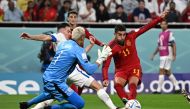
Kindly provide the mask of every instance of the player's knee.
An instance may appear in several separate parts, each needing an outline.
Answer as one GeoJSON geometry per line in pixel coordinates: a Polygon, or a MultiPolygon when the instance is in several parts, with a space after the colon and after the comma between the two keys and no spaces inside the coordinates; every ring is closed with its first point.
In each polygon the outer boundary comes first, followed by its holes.
{"type": "Polygon", "coordinates": [[[75,105],[77,108],[78,109],[82,109],[84,107],[85,103],[83,99],[80,100],[75,103],[75,105]]]}
{"type": "Polygon", "coordinates": [[[97,91],[103,88],[101,84],[100,84],[96,81],[95,80],[91,83],[90,87],[95,90],[97,91]]]}
{"type": "Polygon", "coordinates": [[[123,86],[121,84],[117,83],[115,83],[114,87],[117,91],[118,88],[123,88],[123,86]]]}

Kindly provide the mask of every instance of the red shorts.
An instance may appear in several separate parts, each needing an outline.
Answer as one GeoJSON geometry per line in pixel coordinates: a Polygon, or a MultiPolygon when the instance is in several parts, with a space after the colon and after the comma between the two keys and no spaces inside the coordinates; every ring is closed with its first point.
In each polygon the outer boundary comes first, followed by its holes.
{"type": "Polygon", "coordinates": [[[128,82],[130,78],[134,76],[138,78],[139,79],[139,83],[137,84],[140,84],[142,79],[142,70],[141,66],[136,66],[128,69],[122,70],[124,71],[119,71],[115,72],[115,77],[119,77],[124,79],[128,81],[126,82],[128,82]]]}

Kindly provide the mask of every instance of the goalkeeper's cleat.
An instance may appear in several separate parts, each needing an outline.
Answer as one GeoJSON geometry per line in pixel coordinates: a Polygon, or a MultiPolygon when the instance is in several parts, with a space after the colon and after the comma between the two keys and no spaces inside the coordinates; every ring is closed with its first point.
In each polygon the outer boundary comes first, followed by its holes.
{"type": "Polygon", "coordinates": [[[183,94],[185,98],[186,96],[186,98],[190,104],[190,94],[188,94],[186,90],[182,90],[182,94],[183,94]]]}
{"type": "Polygon", "coordinates": [[[20,109],[28,109],[28,107],[27,102],[20,102],[19,105],[20,105],[20,109]]]}

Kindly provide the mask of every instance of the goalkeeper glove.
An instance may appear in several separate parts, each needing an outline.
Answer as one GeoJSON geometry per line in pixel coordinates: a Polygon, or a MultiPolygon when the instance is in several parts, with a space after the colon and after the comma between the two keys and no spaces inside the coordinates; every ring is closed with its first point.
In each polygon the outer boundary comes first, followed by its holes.
{"type": "Polygon", "coordinates": [[[95,61],[99,64],[102,64],[104,60],[105,61],[107,58],[107,57],[111,55],[112,54],[111,50],[113,50],[108,46],[104,45],[102,50],[101,52],[99,48],[98,51],[98,59],[95,61]]]}

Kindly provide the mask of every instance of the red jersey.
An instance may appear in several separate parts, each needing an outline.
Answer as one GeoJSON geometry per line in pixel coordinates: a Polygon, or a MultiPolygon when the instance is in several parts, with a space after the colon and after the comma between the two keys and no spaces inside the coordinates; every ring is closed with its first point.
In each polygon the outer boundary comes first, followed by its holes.
{"type": "Polygon", "coordinates": [[[109,45],[112,49],[112,55],[108,57],[109,58],[105,61],[104,62],[102,67],[103,79],[103,80],[107,80],[108,78],[108,70],[111,60],[112,56],[113,57],[115,66],[115,73],[120,71],[129,70],[134,67],[136,66],[140,66],[140,60],[137,53],[136,46],[135,42],[137,37],[139,36],[159,23],[159,22],[163,19],[159,17],[157,18],[146,25],[140,28],[130,32],[126,35],[125,42],[124,46],[119,45],[115,40],[112,40],[109,44],[109,45]]]}
{"type": "Polygon", "coordinates": [[[95,45],[96,44],[100,46],[103,46],[104,44],[96,38],[85,28],[84,27],[86,36],[87,40],[88,39],[91,37],[93,37],[95,41],[95,45]]]}

